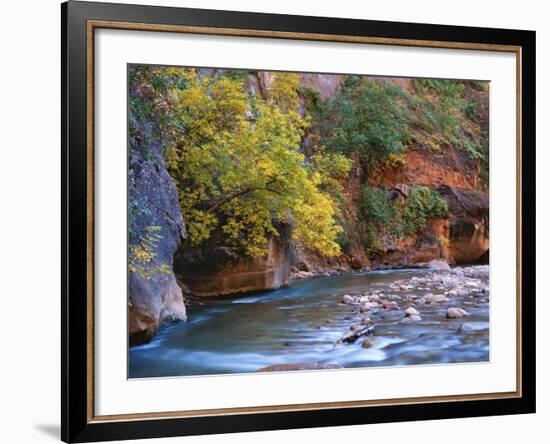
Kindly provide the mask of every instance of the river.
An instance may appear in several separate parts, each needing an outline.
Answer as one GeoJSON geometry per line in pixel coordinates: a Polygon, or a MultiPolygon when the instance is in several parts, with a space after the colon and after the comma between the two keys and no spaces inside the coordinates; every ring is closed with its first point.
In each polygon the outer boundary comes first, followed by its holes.
{"type": "Polygon", "coordinates": [[[129,378],[200,375],[253,372],[265,367],[281,364],[318,364],[354,367],[417,365],[489,361],[489,313],[488,266],[454,268],[451,272],[436,272],[416,269],[351,273],[299,281],[286,288],[245,296],[208,299],[188,305],[188,322],[163,326],[150,343],[129,348],[129,378]],[[367,323],[374,326],[372,336],[364,336],[352,343],[341,342],[345,335],[367,323]],[[463,308],[469,315],[449,320],[447,310],[451,307],[463,308]],[[405,310],[411,306],[417,311],[421,319],[407,315],[405,310]],[[342,297],[347,294],[355,300],[351,303],[342,303],[342,297]],[[436,301],[434,295],[445,296],[445,300],[436,301]],[[370,299],[371,308],[361,308],[370,299]]]}

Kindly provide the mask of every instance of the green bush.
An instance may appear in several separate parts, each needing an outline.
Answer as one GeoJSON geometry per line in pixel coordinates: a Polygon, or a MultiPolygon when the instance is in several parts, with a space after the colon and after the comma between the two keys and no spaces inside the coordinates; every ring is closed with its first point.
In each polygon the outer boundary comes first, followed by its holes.
{"type": "Polygon", "coordinates": [[[421,79],[414,80],[414,87],[418,94],[415,96],[414,105],[416,111],[417,119],[415,123],[420,127],[430,131],[436,131],[445,135],[449,138],[455,137],[460,128],[464,110],[468,103],[463,96],[465,88],[464,82],[451,80],[421,79]]]}
{"type": "Polygon", "coordinates": [[[361,211],[364,222],[360,227],[363,242],[367,253],[371,253],[379,249],[380,245],[380,238],[385,234],[399,238],[402,236],[402,221],[399,207],[397,202],[388,200],[386,188],[380,188],[364,186],[362,196],[361,211]]]}
{"type": "Polygon", "coordinates": [[[363,196],[361,209],[365,219],[377,226],[385,226],[388,228],[392,228],[399,220],[400,213],[398,207],[395,202],[392,202],[387,199],[387,191],[383,188],[370,187],[366,186],[363,189],[363,196]]]}
{"type": "Polygon", "coordinates": [[[323,101],[315,98],[309,102],[313,104],[309,109],[313,117],[314,126],[313,131],[320,135],[329,150],[347,154],[357,152],[364,164],[371,165],[384,161],[392,154],[402,154],[410,137],[408,112],[402,102],[408,100],[408,96],[403,89],[380,81],[375,81],[365,77],[351,76],[347,80],[341,95],[333,99],[323,101]]]}
{"type": "Polygon", "coordinates": [[[385,236],[390,236],[396,239],[400,239],[404,236],[420,232],[426,228],[427,220],[431,218],[444,217],[448,211],[446,202],[437,191],[421,186],[410,186],[409,195],[402,204],[397,200],[390,200],[386,189],[366,186],[363,189],[363,196],[361,208],[363,223],[360,227],[364,244],[368,253],[378,250],[380,243],[379,239],[385,236]]]}
{"type": "Polygon", "coordinates": [[[404,234],[411,234],[422,231],[426,226],[427,219],[441,217],[446,215],[448,211],[447,203],[438,192],[423,186],[412,186],[401,213],[404,234]]]}

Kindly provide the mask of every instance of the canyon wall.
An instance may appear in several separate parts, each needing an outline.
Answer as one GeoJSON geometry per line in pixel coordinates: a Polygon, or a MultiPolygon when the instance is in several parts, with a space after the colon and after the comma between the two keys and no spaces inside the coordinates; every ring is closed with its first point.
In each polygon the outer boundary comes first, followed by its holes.
{"type": "MultiPolygon", "coordinates": [[[[129,337],[132,344],[146,342],[152,337],[162,323],[167,322],[186,320],[186,312],[182,291],[176,280],[172,270],[173,257],[182,240],[185,236],[185,227],[181,213],[175,184],[165,167],[160,136],[157,129],[150,121],[130,111],[130,122],[133,127],[132,136],[129,141],[128,206],[130,247],[129,254],[130,267],[128,275],[128,325],[129,337]]],[[[133,97],[147,99],[148,89],[137,86],[133,97]]]]}
{"type": "MultiPolygon", "coordinates": [[[[131,343],[147,342],[164,322],[186,320],[185,297],[201,298],[275,289],[289,284],[293,279],[337,272],[399,267],[426,266],[436,258],[450,264],[488,262],[489,248],[489,198],[486,184],[481,180],[479,163],[458,146],[437,144],[437,138],[413,137],[399,165],[385,164],[366,167],[358,158],[351,156],[351,170],[343,185],[343,201],[339,217],[344,229],[345,246],[338,257],[323,257],[301,245],[292,238],[291,227],[278,226],[278,236],[269,237],[267,252],[263,257],[247,257],[238,249],[213,240],[197,247],[185,243],[186,233],[175,182],[168,172],[163,155],[162,134],[153,116],[133,113],[131,108],[129,117],[132,129],[129,144],[129,207],[131,244],[150,246],[152,239],[154,250],[129,272],[129,333],[131,343]],[[376,249],[367,247],[360,229],[365,216],[361,211],[364,187],[383,189],[387,200],[406,206],[411,188],[420,186],[435,191],[445,200],[448,210],[444,216],[429,218],[420,231],[397,237],[378,232],[376,249]]],[[[324,101],[340,96],[348,76],[333,75],[303,74],[300,79],[300,89],[314,92],[324,101]]],[[[261,72],[247,75],[244,84],[251,95],[266,97],[273,79],[273,73],[261,72]]],[[[133,96],[136,100],[151,101],[151,88],[138,82],[134,85],[133,96]]],[[[301,145],[305,154],[313,152],[321,141],[307,130],[301,145]]],[[[413,88],[410,80],[378,78],[374,81],[389,83],[408,92],[413,88]]],[[[481,105],[480,118],[488,114],[488,98],[477,91],[481,105]]],[[[219,75],[220,70],[201,70],[199,75],[219,75]]],[[[301,115],[306,112],[306,97],[300,96],[301,115]]]]}
{"type": "Polygon", "coordinates": [[[253,258],[244,256],[235,248],[218,246],[180,249],[176,254],[174,261],[174,270],[179,281],[185,284],[187,291],[192,295],[198,297],[220,296],[232,294],[276,289],[288,284],[290,280],[290,256],[289,247],[279,239],[272,237],[269,241],[267,256],[253,258]]]}

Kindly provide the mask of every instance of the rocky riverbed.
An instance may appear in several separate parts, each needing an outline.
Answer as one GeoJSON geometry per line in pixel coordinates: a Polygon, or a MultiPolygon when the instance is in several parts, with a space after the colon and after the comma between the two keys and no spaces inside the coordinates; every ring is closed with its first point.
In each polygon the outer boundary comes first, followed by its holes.
{"type": "MultiPolygon", "coordinates": [[[[409,279],[400,279],[382,288],[370,288],[369,291],[343,295],[340,303],[352,306],[351,313],[348,317],[351,323],[348,330],[339,341],[345,343],[353,343],[368,336],[374,336],[378,328],[387,335],[389,326],[400,324],[436,325],[444,322],[446,329],[457,327],[456,333],[461,334],[489,330],[489,323],[477,320],[479,314],[489,308],[489,266],[472,266],[470,267],[457,267],[451,270],[430,272],[421,277],[415,275],[409,279]],[[477,321],[467,322],[473,314],[477,321]]],[[[363,343],[364,347],[371,348],[374,339],[368,338],[363,343]]]]}
{"type": "Polygon", "coordinates": [[[466,266],[443,270],[398,270],[352,273],[301,280],[284,289],[241,297],[212,299],[189,306],[189,322],[164,326],[150,343],[130,348],[129,357],[129,377],[148,377],[274,371],[329,369],[378,366],[419,365],[489,361],[489,266],[466,266]]]}

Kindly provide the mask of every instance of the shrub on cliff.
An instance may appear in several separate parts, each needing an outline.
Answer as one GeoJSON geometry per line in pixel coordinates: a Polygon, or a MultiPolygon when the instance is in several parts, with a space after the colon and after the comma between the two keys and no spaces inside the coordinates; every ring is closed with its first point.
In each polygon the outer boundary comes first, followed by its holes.
{"type": "Polygon", "coordinates": [[[386,83],[359,76],[350,76],[347,80],[341,95],[335,98],[323,101],[318,99],[310,101],[310,107],[313,117],[313,131],[319,134],[328,149],[348,155],[354,152],[358,153],[362,161],[368,165],[386,161],[391,155],[399,155],[403,153],[410,137],[409,130],[409,118],[407,109],[402,104],[409,99],[403,89],[386,83]]]}
{"type": "Polygon", "coordinates": [[[488,184],[488,124],[482,124],[487,112],[482,103],[488,97],[486,92],[487,82],[454,80],[424,79],[416,79],[413,83],[415,92],[411,96],[411,104],[414,117],[412,121],[411,132],[412,138],[418,143],[435,152],[451,146],[463,151],[471,159],[479,163],[480,170],[480,178],[488,184]]]}
{"type": "Polygon", "coordinates": [[[404,236],[420,232],[426,228],[426,224],[429,219],[446,216],[448,210],[446,202],[437,191],[423,186],[411,186],[407,197],[402,203],[397,199],[392,199],[385,188],[380,188],[364,186],[361,207],[362,224],[359,224],[363,234],[363,242],[368,253],[379,249],[381,238],[388,238],[399,239],[404,236]]]}
{"type": "Polygon", "coordinates": [[[404,234],[412,234],[423,230],[426,226],[427,220],[431,218],[444,217],[448,212],[447,203],[436,190],[432,190],[423,186],[412,186],[401,213],[404,234]]]}

